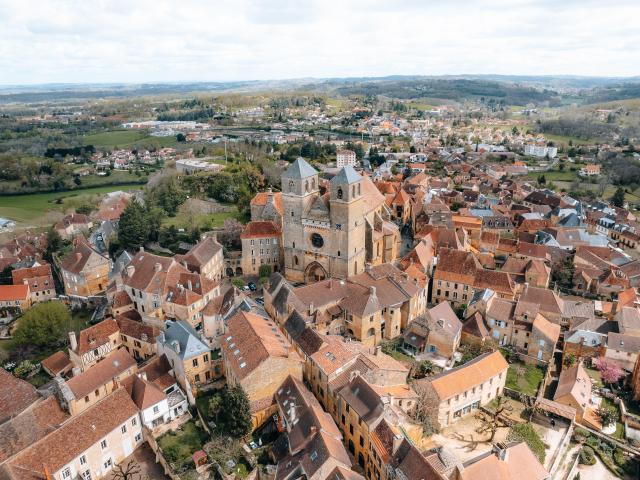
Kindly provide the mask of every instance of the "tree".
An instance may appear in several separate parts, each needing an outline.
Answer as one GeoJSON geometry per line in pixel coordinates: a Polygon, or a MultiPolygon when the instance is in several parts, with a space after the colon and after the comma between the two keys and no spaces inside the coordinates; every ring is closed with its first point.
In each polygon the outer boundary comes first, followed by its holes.
{"type": "Polygon", "coordinates": [[[218,235],[218,239],[224,247],[230,250],[240,249],[240,235],[244,227],[239,221],[233,218],[229,218],[224,220],[222,231],[218,235]]]}
{"type": "Polygon", "coordinates": [[[417,395],[417,401],[414,409],[410,412],[410,416],[422,426],[423,434],[427,436],[437,432],[439,427],[437,420],[437,406],[439,402],[433,389],[426,386],[420,382],[414,382],[413,388],[417,395]]]}
{"type": "Polygon", "coordinates": [[[148,476],[142,475],[140,466],[136,460],[132,459],[125,463],[123,462],[114,466],[112,470],[111,479],[114,480],[139,480],[148,479],[148,476]]]}
{"type": "Polygon", "coordinates": [[[91,204],[85,203],[76,208],[76,213],[78,214],[89,215],[94,209],[94,208],[91,204]]]}
{"type": "Polygon", "coordinates": [[[31,373],[35,367],[30,360],[24,360],[14,369],[13,374],[17,377],[23,379],[27,377],[31,373]]]}
{"type": "Polygon", "coordinates": [[[209,416],[214,418],[216,423],[218,422],[218,416],[221,410],[223,405],[222,401],[222,397],[219,395],[215,395],[210,398],[208,405],[208,412],[209,416]]]}
{"type": "Polygon", "coordinates": [[[271,266],[269,265],[261,265],[259,268],[259,275],[260,279],[269,277],[271,274],[271,266]]]}
{"type": "Polygon", "coordinates": [[[234,438],[242,438],[251,431],[252,425],[252,421],[248,396],[241,386],[237,385],[231,387],[227,384],[222,391],[222,403],[225,408],[221,410],[220,421],[221,427],[224,433],[234,438]]]}
{"type": "Polygon", "coordinates": [[[428,360],[424,360],[418,364],[415,368],[413,376],[415,379],[419,379],[424,378],[433,373],[435,369],[435,365],[432,361],[428,360]]]}
{"type": "Polygon", "coordinates": [[[13,283],[12,271],[14,269],[12,265],[9,265],[4,268],[0,274],[0,285],[12,285],[13,283]]]}
{"type": "Polygon", "coordinates": [[[625,199],[625,192],[623,188],[624,187],[618,187],[615,192],[613,196],[611,198],[613,205],[617,207],[622,208],[624,207],[625,199]]]}
{"type": "Polygon", "coordinates": [[[545,175],[539,175],[537,180],[540,185],[544,185],[546,183],[546,179],[545,175]]]}
{"type": "Polygon", "coordinates": [[[62,339],[71,320],[71,315],[69,310],[63,303],[56,301],[51,301],[37,304],[28,310],[19,320],[13,336],[14,344],[21,345],[50,346],[55,344],[62,339]]]}
{"type": "Polygon", "coordinates": [[[121,245],[126,249],[133,251],[138,250],[147,240],[150,232],[146,209],[134,200],[129,203],[120,217],[118,231],[118,239],[121,245]]]}
{"type": "Polygon", "coordinates": [[[611,385],[615,384],[626,375],[624,371],[613,359],[603,357],[597,357],[592,360],[592,362],[595,367],[600,373],[601,378],[604,383],[611,385]]]}
{"type": "Polygon", "coordinates": [[[617,408],[609,406],[602,406],[598,408],[597,413],[601,420],[603,425],[605,427],[614,423],[618,420],[619,416],[617,408]]]}
{"type": "Polygon", "coordinates": [[[64,241],[61,237],[59,233],[52,226],[47,232],[47,241],[46,250],[44,254],[44,257],[49,263],[53,263],[53,254],[60,252],[64,245],[64,241]]]}
{"type": "Polygon", "coordinates": [[[178,133],[176,136],[176,140],[179,142],[185,142],[186,140],[186,136],[182,133],[178,133]]]}
{"type": "Polygon", "coordinates": [[[513,411],[513,407],[504,396],[501,395],[496,397],[494,406],[490,414],[481,411],[476,414],[476,418],[482,423],[475,431],[480,434],[490,432],[490,437],[488,441],[492,442],[497,432],[498,428],[508,426],[501,417],[505,412],[507,413],[513,411]]]}
{"type": "Polygon", "coordinates": [[[563,365],[569,368],[574,366],[576,362],[576,357],[573,353],[569,353],[567,354],[566,354],[563,361],[563,365]]]}

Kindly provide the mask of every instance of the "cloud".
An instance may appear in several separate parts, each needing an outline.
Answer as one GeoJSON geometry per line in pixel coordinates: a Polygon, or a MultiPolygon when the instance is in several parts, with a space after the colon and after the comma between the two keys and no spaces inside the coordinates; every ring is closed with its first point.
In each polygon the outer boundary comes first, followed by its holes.
{"type": "Polygon", "coordinates": [[[444,2],[429,0],[310,0],[183,0],[176,2],[165,0],[0,0],[0,83],[190,81],[386,75],[399,74],[456,74],[465,73],[609,75],[620,76],[640,74],[640,31],[636,25],[640,12],[638,0],[601,2],[593,0],[460,0],[444,2]]]}

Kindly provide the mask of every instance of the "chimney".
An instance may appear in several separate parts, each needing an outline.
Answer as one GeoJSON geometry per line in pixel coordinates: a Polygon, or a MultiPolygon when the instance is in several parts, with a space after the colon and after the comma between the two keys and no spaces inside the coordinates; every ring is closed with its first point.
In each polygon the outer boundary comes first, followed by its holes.
{"type": "Polygon", "coordinates": [[[183,260],[182,263],[183,267],[184,267],[188,269],[187,263],[186,260],[183,260]]]}
{"type": "Polygon", "coordinates": [[[82,254],[80,252],[76,252],[76,260],[79,261],[82,259],[82,254]]]}
{"type": "Polygon", "coordinates": [[[128,277],[132,277],[134,275],[135,271],[135,266],[131,265],[128,265],[126,268],[128,277]]]}
{"type": "Polygon", "coordinates": [[[381,349],[381,345],[380,347],[379,345],[375,347],[375,356],[380,356],[382,352],[381,349]]]}
{"type": "Polygon", "coordinates": [[[372,296],[376,296],[376,288],[375,286],[371,286],[369,287],[370,295],[372,296]]]}
{"type": "Polygon", "coordinates": [[[369,262],[365,263],[365,272],[370,272],[371,270],[371,263],[367,263],[369,262]]]}
{"type": "Polygon", "coordinates": [[[140,246],[139,248],[139,252],[144,252],[145,250],[144,251],[144,246],[140,246]]]}
{"type": "Polygon", "coordinates": [[[181,351],[179,342],[177,340],[173,340],[171,343],[171,345],[174,350],[177,354],[180,354],[180,350],[181,351]]]}
{"type": "Polygon", "coordinates": [[[509,454],[507,446],[505,443],[500,442],[496,444],[494,448],[499,459],[505,462],[509,461],[508,460],[509,454]]]}
{"type": "Polygon", "coordinates": [[[75,352],[76,351],[78,346],[76,336],[75,331],[70,331],[68,335],[69,335],[70,346],[71,350],[75,352]]]}
{"type": "Polygon", "coordinates": [[[155,263],[154,268],[155,272],[160,272],[162,269],[162,265],[158,262],[159,263],[155,263]]]}
{"type": "Polygon", "coordinates": [[[179,284],[177,285],[180,292],[182,292],[184,290],[184,286],[183,284],[179,284]]]}
{"type": "Polygon", "coordinates": [[[161,331],[159,335],[159,342],[163,344],[165,343],[165,339],[166,340],[164,331],[161,331]]]}
{"type": "Polygon", "coordinates": [[[192,291],[193,290],[192,286],[192,282],[191,279],[189,279],[187,285],[188,285],[188,289],[192,291]]]}
{"type": "Polygon", "coordinates": [[[309,306],[309,315],[313,315],[315,311],[314,305],[312,301],[309,306]]]}

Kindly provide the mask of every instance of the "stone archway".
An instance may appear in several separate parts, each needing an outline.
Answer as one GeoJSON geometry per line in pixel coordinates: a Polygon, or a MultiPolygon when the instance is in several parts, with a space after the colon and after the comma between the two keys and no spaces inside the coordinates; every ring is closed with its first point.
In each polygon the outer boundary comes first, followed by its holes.
{"type": "Polygon", "coordinates": [[[326,271],[322,265],[317,262],[313,262],[306,267],[305,272],[304,279],[305,277],[305,283],[312,283],[320,281],[325,279],[329,276],[326,271]]]}

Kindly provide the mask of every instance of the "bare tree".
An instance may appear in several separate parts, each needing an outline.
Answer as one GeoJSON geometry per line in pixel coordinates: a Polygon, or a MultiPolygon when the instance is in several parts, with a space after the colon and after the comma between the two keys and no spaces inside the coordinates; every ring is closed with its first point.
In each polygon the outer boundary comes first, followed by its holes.
{"type": "Polygon", "coordinates": [[[491,413],[487,413],[480,411],[476,414],[476,418],[482,423],[476,430],[477,433],[483,433],[490,432],[490,437],[488,441],[492,442],[499,427],[506,427],[509,425],[500,417],[504,413],[513,411],[513,407],[504,396],[498,396],[496,399],[495,407],[491,413]]]}
{"type": "Polygon", "coordinates": [[[438,404],[438,400],[433,389],[421,382],[414,382],[412,386],[417,395],[417,400],[415,408],[411,412],[411,417],[422,426],[425,435],[430,435],[438,431],[439,425],[437,420],[438,404]]]}
{"type": "Polygon", "coordinates": [[[149,480],[148,475],[142,475],[140,466],[136,460],[132,459],[127,462],[123,462],[114,466],[113,471],[112,469],[113,480],[149,480]]]}

